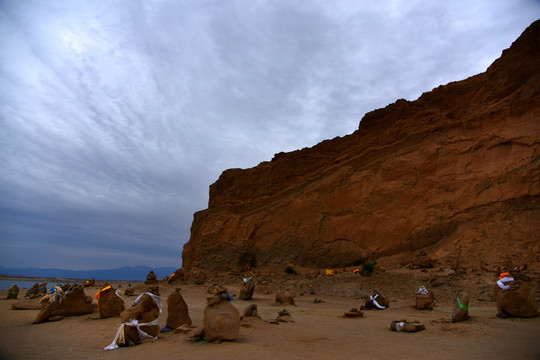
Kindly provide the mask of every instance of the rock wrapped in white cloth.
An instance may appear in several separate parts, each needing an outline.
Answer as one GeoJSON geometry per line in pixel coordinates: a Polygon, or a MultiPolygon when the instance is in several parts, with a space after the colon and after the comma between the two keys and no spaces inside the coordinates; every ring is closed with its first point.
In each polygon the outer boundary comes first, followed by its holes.
{"type": "Polygon", "coordinates": [[[515,281],[515,279],[511,276],[508,275],[503,277],[499,280],[497,281],[497,285],[504,291],[508,290],[511,288],[509,284],[508,286],[506,283],[510,283],[515,281]]]}
{"type": "Polygon", "coordinates": [[[137,320],[131,319],[130,321],[119,325],[117,332],[114,339],[111,344],[104,348],[104,350],[112,350],[116,349],[121,345],[126,345],[125,332],[125,326],[135,327],[139,336],[139,340],[146,338],[158,339],[157,337],[150,335],[141,329],[141,327],[148,326],[158,326],[158,318],[149,323],[141,323],[139,324],[137,320]]]}
{"type": "Polygon", "coordinates": [[[386,307],[379,304],[376,300],[379,296],[379,294],[374,295],[376,296],[371,295],[370,298],[370,299],[373,303],[378,309],[385,309],[386,307]]]}
{"type": "Polygon", "coordinates": [[[129,346],[130,343],[135,344],[146,338],[151,338],[156,339],[159,332],[158,318],[162,311],[161,298],[156,295],[148,292],[139,296],[130,307],[126,308],[120,315],[122,323],[118,328],[116,335],[113,341],[105,350],[112,350],[122,346],[129,346]]]}

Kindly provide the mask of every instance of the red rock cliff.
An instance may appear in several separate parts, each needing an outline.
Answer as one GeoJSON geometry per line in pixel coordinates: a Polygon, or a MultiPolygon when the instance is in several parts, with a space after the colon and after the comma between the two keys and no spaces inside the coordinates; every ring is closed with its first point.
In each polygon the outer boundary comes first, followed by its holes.
{"type": "Polygon", "coordinates": [[[314,147],[275,155],[271,162],[263,162],[253,169],[227,169],[210,188],[209,208],[195,214],[190,241],[183,247],[183,265],[187,270],[196,267],[212,270],[237,269],[274,263],[319,267],[349,266],[373,258],[397,264],[420,252],[443,263],[491,264],[525,264],[538,266],[540,258],[540,169],[539,142],[540,134],[540,26],[537,20],[484,73],[434,89],[412,102],[399,100],[385,108],[370,112],[362,119],[358,130],[351,135],[322,142],[314,147]]]}

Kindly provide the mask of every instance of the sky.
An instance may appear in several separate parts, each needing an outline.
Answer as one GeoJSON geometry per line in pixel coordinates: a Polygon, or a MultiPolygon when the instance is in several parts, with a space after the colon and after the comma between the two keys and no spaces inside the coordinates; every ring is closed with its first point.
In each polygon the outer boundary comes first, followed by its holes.
{"type": "Polygon", "coordinates": [[[494,0],[418,1],[412,0],[348,1],[168,0],[64,1],[0,0],[0,265],[7,267],[35,267],[85,270],[117,268],[121,266],[180,267],[182,247],[189,239],[193,213],[207,208],[209,187],[228,168],[251,168],[279,153],[310,147],[322,141],[354,132],[364,114],[402,98],[413,100],[432,88],[483,72],[540,14],[539,0],[494,0]]]}

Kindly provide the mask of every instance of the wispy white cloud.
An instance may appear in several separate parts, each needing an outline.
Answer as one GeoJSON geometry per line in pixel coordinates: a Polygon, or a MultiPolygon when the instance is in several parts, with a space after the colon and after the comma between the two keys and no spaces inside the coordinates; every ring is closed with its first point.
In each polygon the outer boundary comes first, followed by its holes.
{"type": "Polygon", "coordinates": [[[382,1],[371,3],[344,0],[335,2],[245,1],[183,1],[49,2],[8,0],[0,3],[0,226],[0,262],[7,266],[26,266],[29,258],[35,266],[56,266],[66,258],[75,259],[65,267],[110,267],[116,265],[178,265],[183,242],[187,241],[193,213],[207,206],[209,185],[227,168],[252,166],[271,159],[274,153],[302,148],[355,131],[363,114],[401,98],[413,99],[439,85],[481,72],[540,14],[540,6],[535,0],[458,2],[382,1]]]}

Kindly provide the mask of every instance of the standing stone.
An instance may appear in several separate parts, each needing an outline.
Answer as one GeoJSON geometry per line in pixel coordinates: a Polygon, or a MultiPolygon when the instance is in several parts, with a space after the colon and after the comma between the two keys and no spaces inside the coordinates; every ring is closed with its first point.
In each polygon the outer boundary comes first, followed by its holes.
{"type": "Polygon", "coordinates": [[[119,346],[128,346],[130,343],[135,344],[139,343],[141,339],[138,329],[155,338],[159,333],[160,329],[157,320],[161,312],[161,300],[155,290],[151,293],[147,292],[139,296],[131,306],[126,308],[120,315],[121,323],[127,323],[136,320],[138,325],[134,326],[124,326],[124,340],[122,343],[118,343],[119,346]],[[141,325],[143,324],[150,324],[148,325],[141,325]]]}
{"type": "Polygon", "coordinates": [[[457,301],[454,307],[452,314],[452,322],[458,322],[466,320],[469,318],[468,312],[469,308],[469,294],[465,292],[461,292],[456,299],[457,301]]]}
{"type": "Polygon", "coordinates": [[[25,298],[29,299],[33,299],[38,297],[40,296],[39,291],[39,287],[41,286],[37,283],[35,283],[31,288],[27,290],[27,292],[25,296],[25,298]]]}
{"type": "Polygon", "coordinates": [[[170,294],[167,299],[168,312],[166,324],[170,329],[175,329],[184,324],[192,325],[192,321],[189,315],[188,307],[180,292],[181,288],[176,288],[175,291],[170,294]]]}
{"type": "Polygon", "coordinates": [[[98,301],[98,306],[100,318],[105,318],[114,316],[118,315],[125,309],[125,305],[124,300],[117,295],[112,287],[108,287],[107,289],[100,291],[98,301]]]}
{"type": "Polygon", "coordinates": [[[423,286],[422,285],[418,291],[417,290],[416,297],[416,308],[420,310],[432,310],[433,308],[433,294],[423,286]]]}
{"type": "Polygon", "coordinates": [[[158,282],[157,277],[153,270],[151,270],[147,275],[145,282],[145,284],[157,284],[158,282]]]}
{"type": "Polygon", "coordinates": [[[207,305],[204,311],[204,317],[203,321],[204,325],[204,333],[208,341],[235,340],[239,339],[240,321],[240,315],[235,306],[230,303],[227,299],[226,291],[225,293],[219,293],[207,299],[207,305]]]}
{"type": "Polygon", "coordinates": [[[248,280],[243,282],[240,292],[240,296],[239,296],[241,300],[251,300],[253,296],[255,288],[255,284],[253,280],[248,280]]]}
{"type": "Polygon", "coordinates": [[[510,285],[510,289],[503,291],[498,285],[494,285],[493,290],[493,294],[496,301],[498,311],[497,316],[502,318],[510,316],[519,317],[533,317],[538,316],[538,308],[535,300],[531,293],[528,284],[521,280],[514,280],[510,285]]]}
{"type": "Polygon", "coordinates": [[[8,293],[6,299],[17,299],[19,292],[19,288],[17,284],[14,284],[8,291],[8,293]]]}

